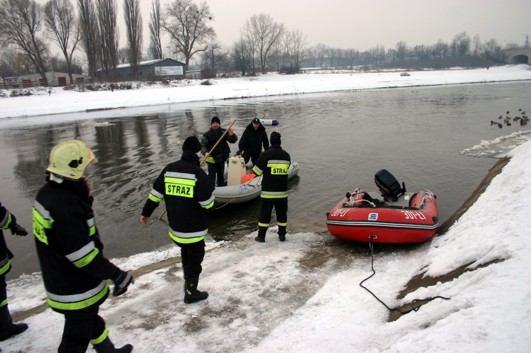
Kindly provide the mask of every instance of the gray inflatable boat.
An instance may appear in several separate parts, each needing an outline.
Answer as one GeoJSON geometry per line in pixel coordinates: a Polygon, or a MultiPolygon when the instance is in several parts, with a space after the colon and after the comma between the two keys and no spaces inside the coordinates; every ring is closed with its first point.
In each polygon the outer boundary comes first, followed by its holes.
{"type": "MultiPolygon", "coordinates": [[[[253,178],[250,182],[242,184],[236,184],[220,187],[216,187],[214,191],[215,201],[218,204],[234,204],[247,202],[260,196],[261,188],[262,176],[253,178]]],[[[298,175],[299,167],[298,162],[292,162],[288,171],[288,180],[298,175]]]]}

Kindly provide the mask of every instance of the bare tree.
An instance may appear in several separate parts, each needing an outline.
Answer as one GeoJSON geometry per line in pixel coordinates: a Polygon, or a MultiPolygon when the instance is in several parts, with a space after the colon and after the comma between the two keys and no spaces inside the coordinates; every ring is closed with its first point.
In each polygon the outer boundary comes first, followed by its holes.
{"type": "Polygon", "coordinates": [[[163,54],[161,40],[161,28],[162,24],[160,0],[153,0],[152,7],[150,17],[149,29],[150,33],[150,46],[149,50],[151,55],[153,59],[163,59],[163,54]]]}
{"type": "Polygon", "coordinates": [[[266,73],[268,58],[274,45],[280,38],[284,31],[284,27],[282,24],[275,22],[270,15],[260,14],[251,17],[247,22],[245,26],[245,30],[250,36],[255,44],[260,63],[261,72],[266,73]]]}
{"type": "Polygon", "coordinates": [[[99,31],[101,38],[102,68],[107,75],[112,70],[116,68],[118,61],[118,38],[116,13],[117,13],[115,0],[97,0],[97,12],[99,31]]]}
{"type": "Polygon", "coordinates": [[[257,72],[256,68],[257,46],[257,42],[252,33],[248,32],[243,35],[244,40],[246,44],[245,48],[246,50],[245,54],[247,56],[250,67],[251,72],[249,73],[253,76],[255,76],[257,72]]]}
{"type": "Polygon", "coordinates": [[[453,40],[450,47],[453,56],[458,57],[462,57],[468,55],[470,51],[471,40],[469,36],[468,36],[466,32],[463,32],[456,35],[453,40]]]}
{"type": "Polygon", "coordinates": [[[141,58],[142,48],[142,19],[139,4],[139,0],[124,0],[124,12],[126,27],[129,50],[129,64],[132,66],[135,79],[137,78],[137,66],[141,58]]]}
{"type": "Polygon", "coordinates": [[[117,54],[117,64],[119,65],[124,64],[128,64],[129,62],[129,48],[119,48],[117,54]]]}
{"type": "Polygon", "coordinates": [[[204,52],[208,47],[207,45],[208,41],[215,37],[215,31],[206,23],[213,18],[208,5],[205,1],[198,6],[190,0],[174,0],[167,8],[162,24],[162,28],[169,34],[175,43],[176,51],[184,57],[186,67],[188,67],[191,58],[196,54],[200,52],[204,52]]]}
{"type": "Polygon", "coordinates": [[[57,43],[65,59],[70,82],[70,84],[73,84],[72,70],[72,64],[73,54],[80,40],[80,34],[76,24],[74,8],[69,0],[50,0],[45,6],[45,22],[48,29],[52,34],[54,39],[57,43]]]}
{"type": "Polygon", "coordinates": [[[2,51],[0,61],[4,65],[4,70],[2,74],[3,77],[12,76],[17,76],[27,74],[34,72],[34,64],[25,53],[19,50],[14,47],[9,47],[2,51]]]}
{"type": "Polygon", "coordinates": [[[216,42],[209,43],[208,49],[201,54],[201,78],[214,78],[220,74],[224,76],[231,71],[232,67],[230,60],[230,54],[224,50],[220,44],[216,42]]]}
{"type": "Polygon", "coordinates": [[[399,62],[404,62],[406,58],[408,50],[408,48],[406,42],[402,41],[400,41],[396,43],[396,56],[399,62]]]}
{"type": "Polygon", "coordinates": [[[91,77],[95,78],[99,63],[101,48],[100,50],[101,45],[100,36],[96,11],[92,0],[77,0],[79,16],[79,30],[81,34],[81,42],[87,58],[88,68],[88,72],[91,77]]]}
{"type": "Polygon", "coordinates": [[[246,75],[249,69],[250,63],[250,59],[248,55],[248,49],[246,40],[244,38],[240,38],[239,40],[234,43],[232,49],[231,54],[231,58],[235,69],[239,71],[243,77],[246,75]]]}
{"type": "Polygon", "coordinates": [[[33,0],[0,0],[0,40],[8,44],[13,44],[27,55],[40,75],[44,85],[48,85],[45,62],[46,48],[45,44],[37,36],[40,30],[42,21],[42,8],[33,0]]]}
{"type": "Polygon", "coordinates": [[[289,72],[294,73],[299,72],[303,55],[305,49],[306,41],[306,36],[300,31],[292,31],[286,33],[283,37],[283,43],[285,60],[289,66],[289,72]]]}
{"type": "Polygon", "coordinates": [[[432,55],[433,57],[441,59],[447,56],[449,51],[449,47],[448,44],[441,40],[440,40],[435,44],[433,45],[432,50],[432,55]]]}

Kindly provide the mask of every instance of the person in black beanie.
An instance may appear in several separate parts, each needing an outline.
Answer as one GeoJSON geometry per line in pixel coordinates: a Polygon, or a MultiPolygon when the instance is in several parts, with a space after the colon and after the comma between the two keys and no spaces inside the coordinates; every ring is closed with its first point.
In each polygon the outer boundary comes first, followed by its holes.
{"type": "Polygon", "coordinates": [[[200,274],[202,270],[202,263],[205,253],[205,244],[204,239],[208,231],[207,226],[207,210],[212,208],[214,204],[213,188],[206,174],[201,168],[197,153],[201,151],[201,144],[194,135],[184,140],[182,157],[179,161],[168,164],[162,171],[156,180],[145,204],[140,219],[140,223],[145,225],[149,224],[149,217],[163,199],[166,205],[168,220],[168,234],[172,241],[181,248],[181,258],[184,275],[184,302],[188,304],[207,299],[208,293],[197,289],[200,274]]]}
{"type": "Polygon", "coordinates": [[[249,124],[246,128],[240,139],[239,144],[239,151],[242,155],[246,164],[249,160],[249,158],[252,162],[254,166],[256,163],[262,150],[262,146],[266,151],[269,147],[269,142],[265,128],[261,122],[259,118],[254,118],[249,124]]]}
{"type": "Polygon", "coordinates": [[[217,186],[224,186],[226,185],[224,173],[226,160],[230,157],[230,148],[227,142],[231,143],[235,143],[238,138],[236,134],[230,128],[215,149],[212,149],[225,132],[225,129],[221,128],[221,124],[220,119],[215,115],[211,120],[211,128],[204,134],[201,142],[202,146],[202,151],[204,155],[210,151],[210,155],[205,159],[208,166],[208,175],[212,185],[215,187],[217,178],[217,186]]]}
{"type": "Polygon", "coordinates": [[[258,242],[264,242],[266,233],[271,219],[272,209],[276,209],[279,241],[286,241],[288,198],[287,187],[289,168],[291,164],[290,154],[281,148],[281,135],[277,132],[272,132],[270,136],[271,147],[262,153],[252,171],[258,176],[263,175],[261,197],[261,208],[258,225],[258,236],[254,239],[258,242]]]}

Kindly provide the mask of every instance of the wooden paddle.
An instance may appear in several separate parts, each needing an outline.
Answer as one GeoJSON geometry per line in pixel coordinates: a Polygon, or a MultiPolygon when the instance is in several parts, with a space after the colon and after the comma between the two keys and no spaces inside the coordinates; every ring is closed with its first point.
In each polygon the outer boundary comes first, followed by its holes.
{"type": "MultiPolygon", "coordinates": [[[[234,119],[229,126],[222,135],[216,142],[212,148],[207,152],[201,160],[200,163],[200,167],[204,164],[206,160],[221,142],[235,123],[237,121],[234,119]]],[[[163,218],[167,211],[166,209],[159,215],[158,220],[166,224],[167,224],[167,221],[163,218]]]]}

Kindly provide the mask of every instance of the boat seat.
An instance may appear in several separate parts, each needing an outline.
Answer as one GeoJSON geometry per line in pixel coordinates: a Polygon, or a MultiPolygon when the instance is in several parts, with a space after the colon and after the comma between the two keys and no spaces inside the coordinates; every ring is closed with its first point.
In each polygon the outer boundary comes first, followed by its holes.
{"type": "Polygon", "coordinates": [[[390,207],[397,208],[410,208],[410,206],[411,194],[407,193],[409,194],[404,194],[400,195],[397,199],[393,201],[389,200],[386,200],[385,204],[390,207]]]}

